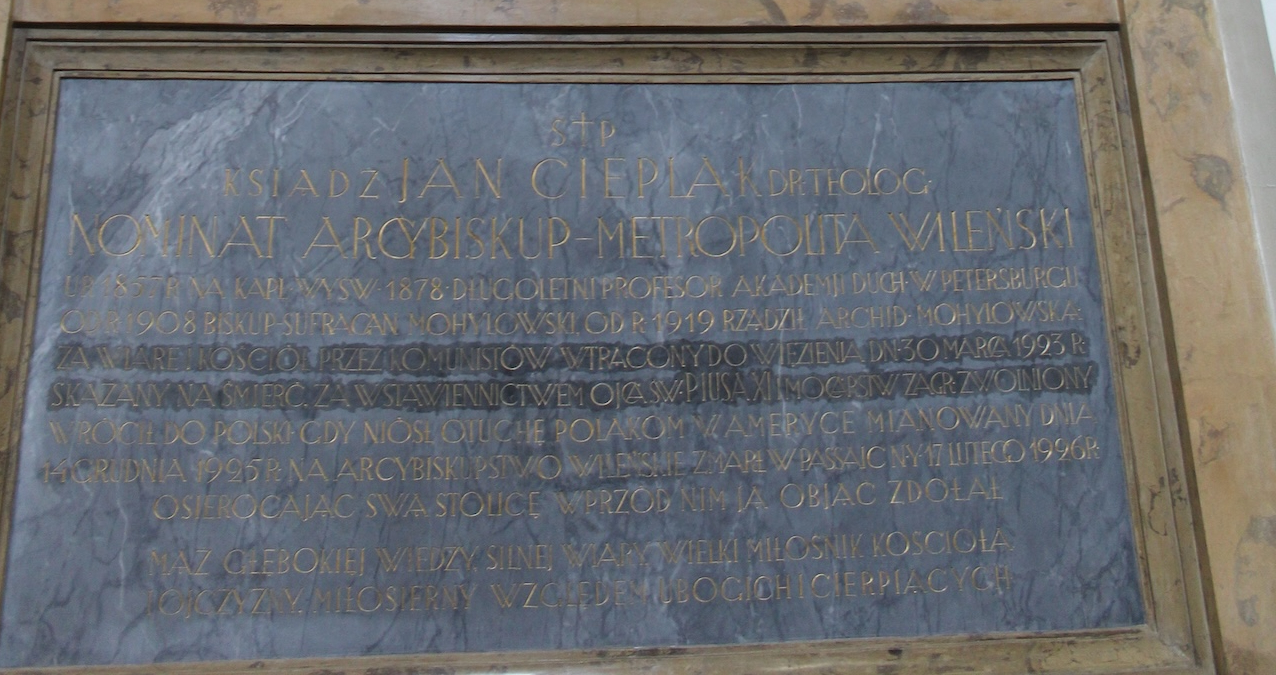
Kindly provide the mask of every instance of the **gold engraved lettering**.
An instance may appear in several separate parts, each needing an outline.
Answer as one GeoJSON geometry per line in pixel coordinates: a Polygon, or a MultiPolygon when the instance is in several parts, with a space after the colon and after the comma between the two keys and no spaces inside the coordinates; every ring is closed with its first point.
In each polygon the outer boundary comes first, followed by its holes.
{"type": "Polygon", "coordinates": [[[206,218],[207,226],[194,214],[179,214],[175,222],[172,217],[157,219],[146,213],[139,219],[129,214],[96,215],[88,227],[79,213],[72,213],[71,218],[72,236],[68,238],[68,255],[75,255],[77,240],[90,256],[101,254],[110,257],[123,257],[157,252],[162,257],[195,257],[197,237],[202,244],[203,256],[210,258],[220,258],[233,250],[248,249],[256,258],[273,259],[277,226],[287,218],[280,215],[234,216],[227,236],[221,238],[220,218],[216,215],[206,218]]]}
{"type": "Polygon", "coordinates": [[[412,585],[370,586],[350,586],[331,590],[315,588],[308,611],[312,613],[363,614],[432,611],[469,610],[472,600],[472,589],[466,584],[412,585]]]}
{"type": "Polygon", "coordinates": [[[209,575],[212,568],[207,565],[213,551],[207,549],[194,549],[189,555],[186,550],[180,550],[173,552],[151,550],[149,556],[149,568],[152,575],[168,576],[172,575],[205,576],[209,575]]]}
{"type": "Polygon", "coordinates": [[[518,545],[506,544],[508,545],[490,545],[485,548],[485,570],[552,570],[554,561],[554,550],[552,546],[546,544],[518,545]]]}

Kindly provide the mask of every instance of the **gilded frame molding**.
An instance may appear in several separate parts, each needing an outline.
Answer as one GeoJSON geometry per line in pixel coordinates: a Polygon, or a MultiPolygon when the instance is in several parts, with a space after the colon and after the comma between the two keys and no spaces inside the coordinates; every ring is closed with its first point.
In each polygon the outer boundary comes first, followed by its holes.
{"type": "Polygon", "coordinates": [[[58,85],[62,77],[492,81],[720,82],[812,82],[1067,79],[1076,84],[1097,237],[1125,457],[1148,625],[1129,629],[1061,633],[852,640],[737,646],[437,655],[75,668],[76,672],[109,673],[423,673],[522,670],[541,672],[773,672],[1188,673],[1213,672],[1213,658],[1187,467],[1168,356],[1164,308],[1118,37],[1110,32],[883,34],[454,34],[279,32],[78,31],[15,29],[0,144],[7,156],[3,267],[0,271],[0,473],[0,567],[6,558],[28,364],[31,348],[58,85]]]}

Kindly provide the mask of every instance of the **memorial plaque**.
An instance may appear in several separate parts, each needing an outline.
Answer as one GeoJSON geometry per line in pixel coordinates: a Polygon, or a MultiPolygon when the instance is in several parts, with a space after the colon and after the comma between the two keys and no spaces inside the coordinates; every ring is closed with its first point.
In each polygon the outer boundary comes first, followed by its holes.
{"type": "Polygon", "coordinates": [[[12,666],[747,643],[1128,627],[1145,622],[1091,201],[1074,80],[775,84],[644,84],[147,80],[68,78],[61,83],[0,630],[0,664],[12,666]]]}

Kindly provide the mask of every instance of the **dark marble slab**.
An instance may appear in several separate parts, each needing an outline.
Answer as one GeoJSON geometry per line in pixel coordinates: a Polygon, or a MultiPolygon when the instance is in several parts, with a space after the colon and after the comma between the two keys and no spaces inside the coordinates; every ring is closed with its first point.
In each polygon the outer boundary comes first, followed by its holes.
{"type": "Polygon", "coordinates": [[[0,664],[16,666],[723,643],[1107,628],[1144,622],[1075,95],[1072,81],[781,85],[610,85],[70,80],[61,87],[38,309],[0,631],[0,664]]]}

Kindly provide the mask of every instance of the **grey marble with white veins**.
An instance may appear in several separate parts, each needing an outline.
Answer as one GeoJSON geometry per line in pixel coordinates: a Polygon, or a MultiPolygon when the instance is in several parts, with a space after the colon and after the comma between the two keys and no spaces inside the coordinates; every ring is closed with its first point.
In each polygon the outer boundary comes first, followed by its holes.
{"type": "Polygon", "coordinates": [[[756,643],[796,640],[1114,628],[1144,622],[1085,171],[1072,81],[758,85],[247,82],[66,79],[61,86],[42,272],[0,630],[0,665],[66,665],[433,652],[756,643]],[[494,279],[515,299],[484,299],[479,281],[494,279]],[[487,499],[523,515],[486,515],[487,499]],[[869,191],[854,168],[879,176],[869,191]]]}

